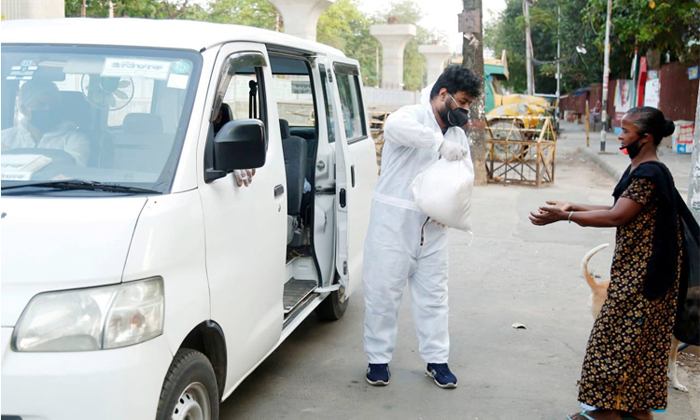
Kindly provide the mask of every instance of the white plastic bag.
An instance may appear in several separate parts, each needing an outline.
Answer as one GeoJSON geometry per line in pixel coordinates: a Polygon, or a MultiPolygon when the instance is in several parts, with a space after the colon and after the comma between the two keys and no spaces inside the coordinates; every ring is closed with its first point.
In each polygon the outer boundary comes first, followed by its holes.
{"type": "Polygon", "coordinates": [[[458,161],[449,161],[441,159],[415,178],[412,184],[412,189],[417,207],[433,220],[449,227],[471,232],[471,221],[470,217],[472,192],[474,179],[474,172],[472,160],[468,157],[458,161]]]}

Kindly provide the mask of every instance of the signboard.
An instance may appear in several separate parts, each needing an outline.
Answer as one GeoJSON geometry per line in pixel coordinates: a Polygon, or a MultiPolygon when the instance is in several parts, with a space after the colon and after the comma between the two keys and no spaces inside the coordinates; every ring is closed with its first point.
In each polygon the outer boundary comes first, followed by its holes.
{"type": "Polygon", "coordinates": [[[308,81],[292,81],[292,93],[297,94],[311,94],[311,89],[310,82],[308,81]]]}
{"type": "Polygon", "coordinates": [[[480,10],[468,10],[463,12],[458,15],[458,31],[464,33],[481,33],[481,27],[480,10]]]}
{"type": "Polygon", "coordinates": [[[659,102],[660,83],[659,79],[651,79],[646,81],[645,90],[644,102],[644,106],[657,107],[659,102]]]}

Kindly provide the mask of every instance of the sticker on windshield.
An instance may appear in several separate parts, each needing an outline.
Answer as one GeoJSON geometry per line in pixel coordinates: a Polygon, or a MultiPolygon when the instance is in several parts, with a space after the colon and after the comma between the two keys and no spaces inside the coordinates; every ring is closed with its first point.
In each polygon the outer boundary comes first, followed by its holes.
{"type": "Polygon", "coordinates": [[[179,74],[189,75],[191,72],[192,68],[192,64],[188,61],[183,60],[179,60],[174,62],[173,62],[170,69],[172,73],[179,74]]]}
{"type": "Polygon", "coordinates": [[[182,89],[186,89],[188,84],[189,76],[180,74],[170,74],[167,84],[167,88],[182,89]]]}
{"type": "Polygon", "coordinates": [[[158,80],[166,80],[168,76],[171,62],[165,61],[127,58],[106,58],[101,76],[106,77],[121,77],[123,76],[148,78],[158,80]]]}
{"type": "Polygon", "coordinates": [[[9,76],[6,77],[6,80],[31,80],[33,77],[35,71],[39,69],[36,63],[30,60],[23,60],[19,66],[12,66],[9,76]]]}

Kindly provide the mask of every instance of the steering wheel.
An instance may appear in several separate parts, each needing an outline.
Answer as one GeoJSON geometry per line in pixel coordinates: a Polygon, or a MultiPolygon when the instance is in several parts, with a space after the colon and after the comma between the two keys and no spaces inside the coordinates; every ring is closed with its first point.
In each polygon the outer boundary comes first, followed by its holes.
{"type": "Polygon", "coordinates": [[[14,149],[9,149],[2,152],[3,155],[16,155],[20,154],[29,155],[42,155],[52,159],[51,165],[64,166],[76,166],[76,159],[68,153],[60,149],[38,148],[18,148],[14,149]]]}

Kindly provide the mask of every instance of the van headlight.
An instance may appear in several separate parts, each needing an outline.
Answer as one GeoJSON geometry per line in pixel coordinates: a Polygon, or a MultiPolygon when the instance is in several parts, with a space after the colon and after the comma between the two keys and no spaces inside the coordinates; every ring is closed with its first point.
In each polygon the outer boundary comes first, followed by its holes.
{"type": "Polygon", "coordinates": [[[158,277],[112,286],[66,291],[43,293],[35,296],[25,309],[14,330],[12,343],[14,351],[27,352],[59,352],[88,351],[117,348],[140,343],[161,335],[163,330],[164,306],[163,279],[158,277]]]}

